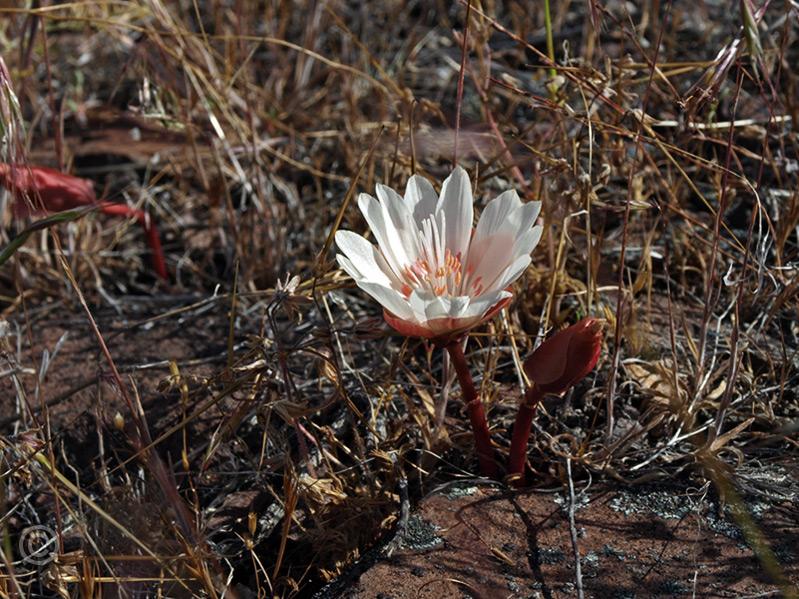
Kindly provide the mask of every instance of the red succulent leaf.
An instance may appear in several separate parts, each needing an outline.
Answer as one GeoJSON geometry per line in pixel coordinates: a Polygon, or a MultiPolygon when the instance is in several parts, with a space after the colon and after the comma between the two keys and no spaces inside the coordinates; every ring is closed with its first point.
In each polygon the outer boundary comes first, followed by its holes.
{"type": "Polygon", "coordinates": [[[59,172],[51,168],[18,164],[0,164],[0,183],[15,195],[14,214],[18,218],[37,213],[55,213],[87,206],[96,206],[102,213],[129,218],[135,218],[144,229],[152,254],[153,267],[159,277],[168,281],[168,273],[158,232],[155,225],[144,211],[131,208],[123,204],[97,201],[92,181],[59,172]]]}
{"type": "Polygon", "coordinates": [[[595,366],[600,355],[602,338],[602,322],[596,319],[588,317],[569,327],[556,333],[542,343],[527,359],[524,364],[524,370],[533,383],[544,393],[560,394],[565,392],[588,374],[595,366]]]}
{"type": "Polygon", "coordinates": [[[30,205],[25,197],[33,204],[34,211],[57,212],[94,204],[97,200],[91,180],[89,180],[62,173],[51,168],[20,165],[0,164],[0,183],[17,196],[13,210],[18,217],[31,213],[30,205]]]}

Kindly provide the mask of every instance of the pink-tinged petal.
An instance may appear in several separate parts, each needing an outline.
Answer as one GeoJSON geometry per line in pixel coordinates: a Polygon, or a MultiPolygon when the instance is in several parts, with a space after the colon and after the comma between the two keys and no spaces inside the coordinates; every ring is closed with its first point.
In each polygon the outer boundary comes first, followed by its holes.
{"type": "Polygon", "coordinates": [[[435,211],[438,201],[438,197],[431,183],[426,179],[418,175],[412,175],[408,181],[405,193],[405,200],[418,228],[421,228],[422,221],[432,216],[435,211]]]}
{"type": "Polygon", "coordinates": [[[470,294],[478,285],[482,292],[489,290],[504,289],[518,278],[531,262],[529,256],[540,240],[542,232],[541,226],[536,226],[521,234],[515,240],[509,231],[500,232],[488,237],[473,240],[466,266],[467,277],[463,291],[470,294]],[[522,269],[517,271],[517,267],[522,269]]]}
{"type": "Polygon", "coordinates": [[[519,210],[520,212],[518,232],[522,233],[533,227],[540,213],[542,203],[539,201],[531,201],[523,204],[519,210]]]}
{"type": "Polygon", "coordinates": [[[401,284],[377,248],[363,237],[350,231],[340,230],[335,235],[336,245],[343,253],[349,263],[357,274],[353,274],[348,268],[342,267],[354,278],[359,278],[376,283],[397,288],[401,284]]]}
{"type": "Polygon", "coordinates": [[[446,246],[454,255],[467,256],[472,231],[473,211],[473,200],[471,183],[465,170],[458,166],[444,182],[442,188],[440,197],[437,205],[436,212],[444,212],[446,220],[446,246]]]}
{"type": "Polygon", "coordinates": [[[533,226],[540,211],[541,202],[534,202],[522,203],[514,189],[501,194],[490,202],[481,215],[476,228],[473,242],[488,238],[496,235],[509,233],[517,238],[529,231],[533,226]]]}
{"type": "Polygon", "coordinates": [[[537,245],[541,237],[542,229],[540,226],[536,226],[524,233],[514,242],[513,255],[510,262],[506,268],[499,273],[494,280],[486,279],[484,286],[487,290],[496,289],[505,289],[518,279],[528,267],[532,261],[530,254],[537,245]]]}
{"type": "Polygon", "coordinates": [[[519,235],[515,243],[516,256],[530,255],[540,241],[544,227],[536,226],[519,235]]]}
{"type": "Polygon", "coordinates": [[[491,288],[491,286],[512,262],[515,256],[514,237],[508,233],[501,233],[486,238],[476,239],[472,242],[465,266],[465,274],[461,292],[472,295],[479,295],[491,288]]]}

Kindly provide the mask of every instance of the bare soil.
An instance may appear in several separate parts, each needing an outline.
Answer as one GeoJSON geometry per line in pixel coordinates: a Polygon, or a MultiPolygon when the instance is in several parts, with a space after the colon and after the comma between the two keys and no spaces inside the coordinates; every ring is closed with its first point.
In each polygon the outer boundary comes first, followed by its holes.
{"type": "MultiPolygon", "coordinates": [[[[428,497],[410,518],[399,549],[363,573],[354,585],[340,596],[363,599],[418,599],[448,597],[521,598],[577,597],[574,556],[568,514],[568,502],[562,491],[505,493],[488,488],[464,485],[428,497]]],[[[575,527],[585,596],[599,598],[779,596],[779,589],[769,580],[724,507],[692,490],[672,485],[660,488],[629,490],[591,488],[576,500],[575,527]]],[[[799,546],[799,532],[795,501],[775,504],[760,512],[759,524],[774,544],[792,582],[799,580],[799,564],[796,553],[799,546]]]]}

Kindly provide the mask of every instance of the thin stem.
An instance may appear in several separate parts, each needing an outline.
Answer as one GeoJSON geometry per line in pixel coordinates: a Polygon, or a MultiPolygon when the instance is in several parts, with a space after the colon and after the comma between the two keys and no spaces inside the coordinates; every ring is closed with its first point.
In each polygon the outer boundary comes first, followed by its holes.
{"type": "Polygon", "coordinates": [[[584,599],[584,593],[581,566],[581,562],[578,544],[577,532],[575,518],[576,501],[574,489],[574,484],[572,475],[571,460],[570,457],[566,460],[569,494],[569,502],[568,513],[570,528],[571,541],[575,564],[575,581],[578,599],[584,599]]]}
{"type": "Polygon", "coordinates": [[[471,10],[471,0],[468,0],[465,22],[462,40],[461,59],[459,75],[457,85],[456,108],[455,129],[453,155],[453,169],[457,164],[459,135],[465,72],[468,48],[467,44],[467,40],[471,10]]]}
{"type": "Polygon", "coordinates": [[[497,465],[493,458],[493,451],[490,438],[490,434],[483,407],[469,371],[460,341],[449,343],[446,347],[458,377],[462,391],[462,395],[472,427],[480,471],[483,476],[496,478],[498,473],[497,465]]]}
{"type": "Polygon", "coordinates": [[[526,462],[526,451],[536,407],[544,395],[537,386],[533,385],[527,389],[524,398],[517,414],[513,429],[509,458],[508,476],[512,478],[512,484],[518,488],[524,485],[524,470],[526,462]]]}
{"type": "Polygon", "coordinates": [[[546,35],[547,53],[550,60],[553,66],[550,67],[549,72],[550,77],[553,78],[558,74],[554,66],[555,60],[553,33],[550,5],[550,0],[544,0],[544,11],[546,35]]]}
{"type": "Polygon", "coordinates": [[[149,247],[150,245],[152,265],[157,275],[163,280],[168,281],[169,276],[165,261],[158,231],[153,219],[149,217],[144,211],[128,207],[127,205],[108,202],[101,202],[99,210],[105,214],[124,217],[125,218],[135,218],[142,227],[146,235],[149,247]]]}

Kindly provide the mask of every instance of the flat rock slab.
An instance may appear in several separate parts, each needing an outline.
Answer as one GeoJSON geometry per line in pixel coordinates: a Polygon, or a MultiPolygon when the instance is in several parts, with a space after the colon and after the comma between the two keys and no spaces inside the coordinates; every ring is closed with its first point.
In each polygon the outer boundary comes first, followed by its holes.
{"type": "MultiPolygon", "coordinates": [[[[399,549],[367,570],[344,596],[367,599],[412,599],[462,597],[497,598],[543,598],[576,597],[575,566],[566,500],[562,494],[534,492],[507,494],[485,488],[465,487],[426,498],[411,518],[399,549]]],[[[728,514],[729,508],[720,509],[706,498],[688,496],[684,487],[666,490],[620,491],[591,491],[577,500],[575,517],[585,596],[599,598],[779,596],[778,587],[770,580],[728,514]]],[[[799,577],[799,523],[795,501],[751,510],[780,562],[783,573],[795,583],[799,577]]]]}

